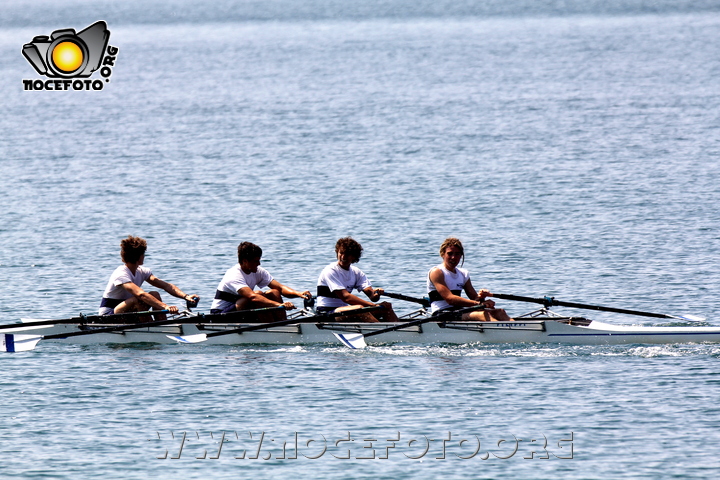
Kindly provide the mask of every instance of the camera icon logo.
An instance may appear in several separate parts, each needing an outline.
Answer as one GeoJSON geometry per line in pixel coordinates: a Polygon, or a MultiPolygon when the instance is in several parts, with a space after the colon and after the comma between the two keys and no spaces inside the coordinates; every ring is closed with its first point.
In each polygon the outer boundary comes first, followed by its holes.
{"type": "Polygon", "coordinates": [[[51,33],[50,37],[42,35],[34,37],[31,42],[23,45],[22,53],[39,74],[53,78],[81,78],[88,77],[101,66],[105,49],[108,44],[110,33],[104,21],[99,21],[78,32],[71,28],[56,30],[51,33]]]}

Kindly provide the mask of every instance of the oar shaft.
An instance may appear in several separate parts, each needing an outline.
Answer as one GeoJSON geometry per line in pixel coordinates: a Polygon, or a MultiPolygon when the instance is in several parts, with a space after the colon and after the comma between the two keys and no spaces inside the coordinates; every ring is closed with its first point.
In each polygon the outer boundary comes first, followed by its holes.
{"type": "Polygon", "coordinates": [[[175,323],[179,320],[176,318],[170,319],[157,321],[124,325],[118,325],[77,332],[72,332],[42,336],[44,340],[53,339],[60,339],[77,336],[105,333],[121,332],[127,330],[138,329],[142,328],[160,326],[175,323]]]}
{"type": "Polygon", "coordinates": [[[244,327],[242,327],[230,330],[220,331],[208,334],[205,336],[208,338],[226,335],[236,333],[240,333],[263,329],[272,327],[276,327],[283,326],[308,320],[315,318],[316,316],[311,317],[307,317],[306,319],[288,319],[276,322],[266,323],[262,323],[255,325],[244,327]]]}
{"type": "Polygon", "coordinates": [[[339,312],[335,312],[325,315],[316,315],[303,318],[298,318],[288,319],[276,322],[268,323],[262,323],[230,330],[221,331],[212,333],[205,335],[209,338],[231,334],[236,334],[269,328],[301,323],[311,323],[341,316],[349,316],[376,311],[384,309],[384,306],[373,306],[352,310],[339,312]]]}
{"type": "MultiPolygon", "coordinates": [[[[248,316],[253,316],[262,313],[280,311],[286,311],[284,305],[278,305],[280,306],[257,308],[259,309],[241,310],[237,311],[237,310],[232,311],[223,313],[197,314],[201,319],[208,316],[215,318],[228,318],[234,320],[239,318],[241,319],[248,316]]],[[[217,323],[223,323],[222,321],[217,323]]]]}
{"type": "MultiPolygon", "coordinates": [[[[161,326],[179,322],[177,318],[170,319],[127,325],[119,325],[78,332],[72,332],[64,334],[56,334],[43,337],[45,339],[58,339],[76,336],[104,333],[108,333],[121,332],[127,330],[137,329],[149,327],[161,326]]],[[[276,310],[284,310],[284,306],[279,306],[277,307],[272,307],[256,309],[244,311],[242,313],[250,314],[276,310]]],[[[200,324],[202,322],[203,315],[199,315],[196,317],[200,324]]],[[[166,313],[167,311],[152,312],[155,313],[166,313]]]]}
{"type": "Polygon", "coordinates": [[[0,325],[0,330],[24,327],[29,327],[51,325],[61,324],[90,323],[102,318],[104,322],[117,318],[124,318],[132,316],[142,316],[169,313],[169,310],[151,310],[153,311],[131,312],[120,314],[115,314],[103,316],[95,315],[79,315],[81,316],[66,319],[52,320],[44,320],[32,322],[28,322],[0,325]]]}
{"type": "Polygon", "coordinates": [[[364,337],[369,337],[406,328],[425,323],[436,321],[442,322],[444,317],[462,315],[462,314],[484,308],[483,304],[465,308],[457,310],[453,310],[446,313],[419,319],[389,327],[364,334],[364,337]]]}
{"type": "Polygon", "coordinates": [[[381,295],[396,299],[410,302],[419,304],[426,308],[430,307],[430,301],[424,298],[418,298],[396,293],[385,292],[381,295]]]}
{"type": "MultiPolygon", "coordinates": [[[[85,324],[92,323],[98,320],[102,320],[102,323],[109,323],[113,320],[122,318],[164,314],[170,313],[169,310],[150,310],[152,311],[131,312],[101,316],[97,315],[83,315],[69,319],[55,320],[46,320],[34,322],[20,323],[0,325],[0,329],[8,329],[34,327],[65,324],[85,324]]],[[[90,331],[74,332],[63,334],[57,334],[43,337],[46,339],[61,338],[96,333],[103,333],[121,330],[122,326],[115,326],[113,327],[101,328],[90,331]]],[[[173,319],[133,324],[125,329],[139,328],[169,324],[176,322],[177,318],[173,319]]],[[[244,311],[241,313],[249,315],[269,311],[284,309],[284,307],[281,306],[277,307],[269,307],[244,311]]],[[[204,319],[204,314],[200,314],[196,317],[200,320],[204,319]]]]}
{"type": "Polygon", "coordinates": [[[547,307],[552,306],[559,306],[573,308],[585,309],[632,315],[659,318],[676,318],[670,315],[639,311],[593,305],[570,302],[559,301],[549,297],[543,298],[535,298],[512,295],[504,294],[493,294],[493,298],[515,301],[520,301],[540,304],[547,307]]]}
{"type": "Polygon", "coordinates": [[[675,318],[670,315],[638,311],[608,307],[589,305],[567,302],[561,302],[557,301],[552,304],[559,306],[562,306],[572,308],[581,308],[608,312],[626,314],[640,316],[659,318],[675,318]]]}

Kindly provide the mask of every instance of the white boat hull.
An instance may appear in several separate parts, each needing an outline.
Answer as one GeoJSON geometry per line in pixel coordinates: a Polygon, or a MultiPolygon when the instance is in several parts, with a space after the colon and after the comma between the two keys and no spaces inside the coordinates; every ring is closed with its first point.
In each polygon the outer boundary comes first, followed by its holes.
{"type": "MultiPolygon", "coordinates": [[[[587,325],[576,325],[550,319],[533,319],[508,322],[430,322],[417,326],[367,337],[367,344],[407,343],[412,344],[484,344],[542,343],[584,345],[663,344],[682,343],[720,343],[720,327],[679,326],[675,327],[625,326],[592,321],[587,325]]],[[[219,345],[266,344],[282,345],[339,344],[333,332],[366,334],[393,324],[343,323],[299,323],[285,326],[212,337],[203,343],[219,345]]],[[[48,341],[70,344],[108,344],[145,343],[172,344],[176,342],[167,336],[206,334],[240,327],[248,324],[182,324],[133,329],[121,332],[74,336],[64,339],[52,339],[48,341]]],[[[25,330],[18,323],[18,328],[13,330],[13,334],[48,335],[78,332],[78,324],[63,324],[25,330]]]]}

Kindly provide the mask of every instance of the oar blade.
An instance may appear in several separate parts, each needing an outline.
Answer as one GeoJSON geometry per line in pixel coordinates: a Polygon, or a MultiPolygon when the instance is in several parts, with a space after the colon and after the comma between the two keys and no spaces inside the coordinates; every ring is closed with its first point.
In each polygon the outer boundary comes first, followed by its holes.
{"type": "Polygon", "coordinates": [[[346,346],[353,349],[362,349],[367,346],[363,334],[354,334],[334,333],[335,336],[346,346]]]}
{"type": "Polygon", "coordinates": [[[201,343],[207,341],[207,334],[195,334],[193,335],[178,336],[174,335],[165,335],[169,338],[179,343],[201,343]]]}
{"type": "Polygon", "coordinates": [[[695,322],[705,322],[707,318],[694,315],[684,314],[686,315],[680,315],[676,316],[676,318],[688,321],[695,322]]]}
{"type": "Polygon", "coordinates": [[[11,334],[4,334],[0,336],[2,338],[0,344],[0,351],[3,351],[12,353],[33,350],[42,338],[42,336],[33,335],[11,334]]]}

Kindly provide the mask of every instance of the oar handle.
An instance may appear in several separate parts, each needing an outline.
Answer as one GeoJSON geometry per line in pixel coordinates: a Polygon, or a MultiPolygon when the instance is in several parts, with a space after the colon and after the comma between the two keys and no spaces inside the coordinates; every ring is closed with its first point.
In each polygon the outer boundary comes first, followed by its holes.
{"type": "Polygon", "coordinates": [[[493,298],[515,301],[520,301],[540,304],[546,307],[555,306],[593,310],[632,315],[659,318],[677,318],[671,315],[623,309],[612,307],[608,307],[569,302],[558,301],[553,297],[535,298],[512,295],[504,294],[493,294],[493,298]]]}
{"type": "Polygon", "coordinates": [[[200,297],[196,295],[189,295],[185,297],[186,305],[186,309],[190,310],[197,307],[198,303],[199,303],[200,297]],[[190,299],[187,298],[189,297],[190,299]]]}
{"type": "Polygon", "coordinates": [[[382,295],[385,296],[396,299],[419,304],[426,308],[430,308],[430,303],[429,299],[423,298],[418,298],[396,293],[388,292],[383,292],[382,295]]]}

